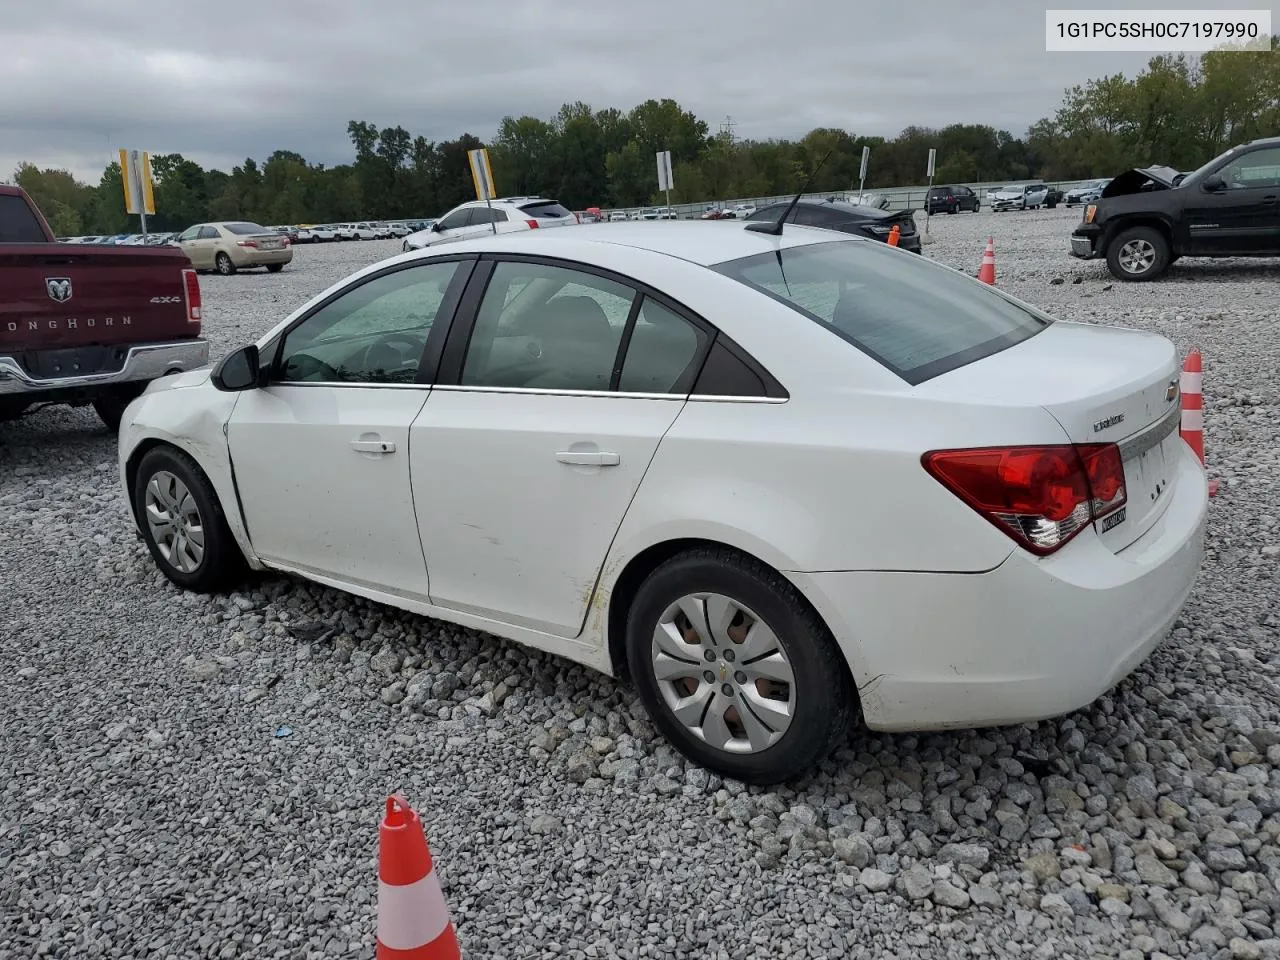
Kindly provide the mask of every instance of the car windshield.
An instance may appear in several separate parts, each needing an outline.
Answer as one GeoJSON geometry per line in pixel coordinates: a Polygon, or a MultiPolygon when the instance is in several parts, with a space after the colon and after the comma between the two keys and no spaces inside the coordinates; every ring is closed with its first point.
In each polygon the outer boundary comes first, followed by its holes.
{"type": "Polygon", "coordinates": [[[228,232],[237,235],[248,235],[265,233],[270,232],[261,225],[249,222],[234,222],[221,225],[228,232]]]}
{"type": "Polygon", "coordinates": [[[917,384],[1020,343],[1044,329],[1052,321],[951,268],[868,241],[848,240],[793,247],[718,264],[714,269],[785,304],[846,340],[912,385],[917,384]]]}
{"type": "Polygon", "coordinates": [[[1237,148],[1233,148],[1208,161],[1199,168],[1184,177],[1175,187],[1185,187],[1196,183],[1205,176],[1206,176],[1210,169],[1216,166],[1222,161],[1237,151],[1237,148]]]}

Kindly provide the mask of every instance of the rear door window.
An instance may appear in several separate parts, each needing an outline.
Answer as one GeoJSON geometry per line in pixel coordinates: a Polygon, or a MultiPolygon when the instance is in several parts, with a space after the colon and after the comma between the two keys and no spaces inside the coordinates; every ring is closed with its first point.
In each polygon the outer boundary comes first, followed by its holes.
{"type": "Polygon", "coordinates": [[[789,306],[857,347],[907,382],[914,385],[996,353],[1035,335],[1051,322],[956,271],[917,257],[903,257],[883,244],[842,241],[799,246],[723,263],[713,268],[789,306]]]}

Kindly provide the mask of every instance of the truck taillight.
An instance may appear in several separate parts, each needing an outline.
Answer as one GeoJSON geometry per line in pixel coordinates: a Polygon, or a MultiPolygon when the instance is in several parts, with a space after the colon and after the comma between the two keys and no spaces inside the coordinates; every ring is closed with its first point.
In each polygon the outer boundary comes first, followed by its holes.
{"type": "Polygon", "coordinates": [[[1126,503],[1124,470],[1119,448],[1114,444],[995,447],[932,451],[922,456],[922,464],[931,475],[989,521],[1029,551],[1043,556],[1057,551],[1093,521],[1114,512],[1126,503]]]}
{"type": "Polygon", "coordinates": [[[537,219],[530,219],[526,221],[526,223],[529,229],[538,229],[539,225],[537,219]]]}
{"type": "Polygon", "coordinates": [[[201,293],[197,274],[194,269],[183,269],[183,279],[188,322],[198,325],[201,323],[201,293]]]}

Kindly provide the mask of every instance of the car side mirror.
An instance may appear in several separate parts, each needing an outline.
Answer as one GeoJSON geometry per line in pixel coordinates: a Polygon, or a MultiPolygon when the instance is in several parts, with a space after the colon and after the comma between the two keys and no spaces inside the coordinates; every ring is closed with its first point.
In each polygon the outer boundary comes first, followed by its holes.
{"type": "Polygon", "coordinates": [[[227,355],[217,364],[211,376],[211,381],[217,389],[228,392],[237,392],[257,388],[260,380],[260,362],[258,346],[251,344],[227,355]]]}
{"type": "Polygon", "coordinates": [[[1220,174],[1214,174],[1206,177],[1203,182],[1204,191],[1215,192],[1226,189],[1227,185],[1225,180],[1220,174]]]}
{"type": "Polygon", "coordinates": [[[431,225],[430,230],[432,232],[441,232],[441,222],[436,222],[431,225]]]}

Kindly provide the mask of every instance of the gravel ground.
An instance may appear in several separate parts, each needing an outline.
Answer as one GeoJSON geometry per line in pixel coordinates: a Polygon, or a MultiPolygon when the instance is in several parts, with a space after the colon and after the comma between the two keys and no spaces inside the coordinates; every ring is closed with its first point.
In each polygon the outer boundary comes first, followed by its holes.
{"type": "MultiPolygon", "coordinates": [[[[928,255],[976,273],[987,235],[995,236],[999,284],[1062,317],[1150,328],[1205,352],[1210,470],[1223,484],[1213,504],[1207,568],[1171,638],[1131,679],[1086,711],[1035,726],[931,736],[858,736],[815,776],[789,789],[751,790],[686,765],[656,735],[631,691],[605,678],[504,642],[289,580],[268,578],[216,599],[181,594],[164,581],[129,528],[116,484],[114,443],[90,412],[49,408],[0,431],[0,957],[368,957],[374,937],[376,830],[385,793],[403,788],[421,813],[467,957],[1117,957],[1280,958],[1280,711],[1276,699],[1280,539],[1276,495],[1280,264],[1184,261],[1160,284],[1113,284],[1103,266],[1072,261],[1065,241],[1079,210],[933,217],[928,255]]],[[[221,356],[345,273],[399,249],[385,241],[300,248],[285,273],[203,278],[207,332],[221,356]]]]}

